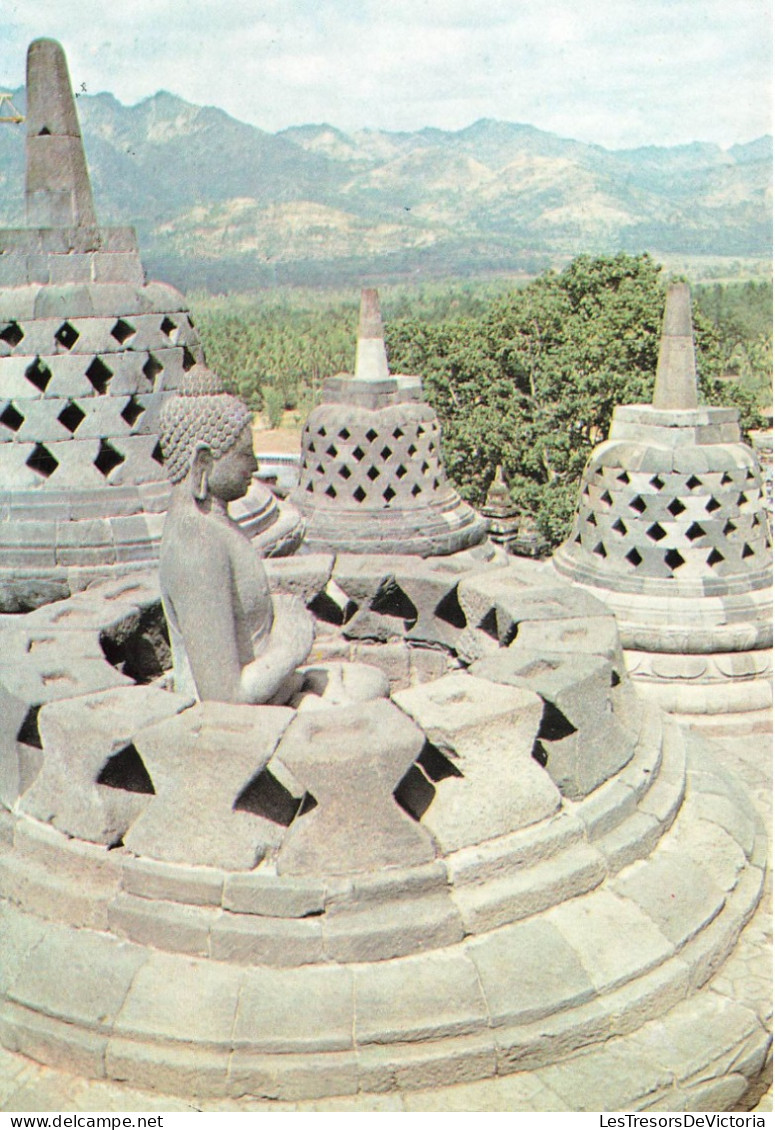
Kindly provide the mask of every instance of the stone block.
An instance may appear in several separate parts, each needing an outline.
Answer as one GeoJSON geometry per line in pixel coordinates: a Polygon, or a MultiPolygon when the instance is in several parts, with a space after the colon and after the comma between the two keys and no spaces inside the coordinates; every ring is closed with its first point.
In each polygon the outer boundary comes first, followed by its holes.
{"type": "Polygon", "coordinates": [[[265,561],[264,565],[271,590],[282,594],[301,597],[308,606],[317,595],[325,589],[331,576],[334,562],[333,554],[310,554],[309,556],[285,558],[276,558],[265,561]]]}
{"type": "Polygon", "coordinates": [[[532,651],[516,646],[479,661],[471,667],[472,674],[503,684],[527,688],[541,696],[544,704],[543,715],[537,737],[539,758],[562,794],[574,800],[588,794],[625,765],[633,755],[634,739],[612,712],[611,689],[616,677],[611,663],[601,656],[563,652],[551,653],[544,649],[532,651]]]}
{"type": "Polygon", "coordinates": [[[3,944],[0,948],[0,992],[5,996],[9,987],[15,980],[23,963],[39,942],[46,930],[47,923],[39,918],[23,914],[5,902],[0,907],[0,929],[2,930],[3,944]]]}
{"type": "Polygon", "coordinates": [[[91,271],[91,277],[95,283],[104,283],[135,284],[141,287],[145,280],[145,273],[138,253],[105,253],[99,252],[92,256],[91,271]]]}
{"type": "Polygon", "coordinates": [[[454,663],[445,651],[426,647],[413,647],[410,651],[410,685],[421,684],[437,680],[449,672],[454,663]]]}
{"type": "Polygon", "coordinates": [[[716,1068],[725,1073],[733,1060],[733,1052],[760,1028],[757,1018],[751,1011],[712,993],[702,993],[693,996],[673,1009],[664,1019],[645,1026],[631,1038],[641,1055],[666,1070],[671,1071],[677,1082],[683,1086],[699,1073],[706,1078],[715,1074],[708,1062],[708,1048],[714,1048],[725,1052],[716,1068]]]}
{"type": "Polygon", "coordinates": [[[717,824],[731,835],[741,847],[749,858],[753,850],[756,832],[756,821],[750,806],[739,803],[735,798],[706,794],[696,798],[697,811],[702,818],[717,824]]]}
{"type": "Polygon", "coordinates": [[[380,644],[364,642],[355,644],[353,650],[353,657],[357,662],[379,670],[389,682],[389,687],[393,691],[407,687],[410,681],[411,650],[404,643],[380,644]]]}
{"type": "Polygon", "coordinates": [[[528,867],[557,855],[574,844],[579,845],[585,838],[585,826],[577,816],[565,809],[538,825],[529,827],[493,841],[463,849],[448,857],[445,864],[450,880],[454,886],[485,880],[503,875],[510,869],[528,867]]]}
{"type": "Polygon", "coordinates": [[[326,890],[324,883],[307,880],[288,878],[281,879],[275,875],[264,875],[259,872],[245,875],[239,874],[226,876],[223,892],[223,907],[244,914],[255,914],[276,918],[301,918],[321,913],[325,906],[326,890]]]}
{"type": "Polygon", "coordinates": [[[355,967],[355,1040],[358,1045],[402,1043],[408,1041],[427,1041],[476,1032],[488,1026],[487,1010],[474,963],[463,954],[443,952],[377,963],[367,968],[355,967]]]}
{"type": "Polygon", "coordinates": [[[209,930],[217,911],[211,909],[207,910],[159,900],[150,901],[121,893],[108,905],[108,921],[110,929],[113,933],[139,945],[196,956],[207,956],[209,952],[209,930]]]}
{"type": "Polygon", "coordinates": [[[618,897],[605,889],[554,907],[545,914],[545,921],[556,927],[578,956],[598,992],[608,992],[667,960],[675,950],[672,943],[640,908],[626,898],[618,897]]]}
{"type": "Polygon", "coordinates": [[[215,962],[162,953],[153,953],[137,972],[114,1024],[114,1034],[140,1040],[185,1042],[189,1051],[198,1044],[221,1045],[225,1050],[229,1050],[243,972],[215,962]]]}
{"type": "Polygon", "coordinates": [[[540,918],[504,927],[486,937],[469,942],[465,948],[478,969],[493,1026],[516,1023],[524,1024],[580,1004],[594,997],[595,990],[592,978],[581,962],[577,953],[556,927],[540,918]]]}
{"type": "Polygon", "coordinates": [[[104,1060],[108,1037],[106,1033],[82,1029],[52,1017],[6,1002],[0,1013],[0,1031],[12,1033],[10,1037],[3,1036],[6,1043],[12,1038],[14,1050],[31,1060],[49,1065],[55,1069],[91,1078],[101,1078],[104,1074],[104,1060]]]}
{"type": "Polygon", "coordinates": [[[495,1042],[491,1033],[478,1033],[446,1040],[386,1047],[369,1045],[359,1049],[358,1057],[360,1088],[372,1092],[386,1092],[398,1089],[413,1092],[421,1088],[442,1088],[495,1076],[497,1069],[495,1042]]]}
{"type": "Polygon", "coordinates": [[[598,1111],[643,1110],[643,1100],[661,1088],[669,1088],[674,1080],[667,1069],[655,1070],[654,1063],[644,1063],[642,1051],[624,1042],[614,1045],[574,1055],[563,1062],[539,1069],[538,1075],[545,1085],[569,1103],[569,1108],[575,1111],[598,1111]],[[648,1079],[647,1090],[644,1095],[644,1079],[648,1079]]]}
{"type": "Polygon", "coordinates": [[[150,1089],[163,1094],[185,1094],[195,1101],[200,1096],[219,1097],[227,1094],[230,1059],[229,1050],[197,1046],[182,1036],[180,1044],[167,1043],[160,1045],[154,1042],[144,1043],[114,1035],[109,1041],[103,1055],[106,1071],[110,1076],[146,1092],[150,1089]]]}
{"type": "Polygon", "coordinates": [[[596,618],[592,621],[583,617],[570,617],[566,619],[549,620],[543,623],[536,621],[525,622],[520,627],[517,646],[532,651],[544,649],[555,653],[564,652],[599,655],[605,657],[621,675],[625,669],[621,645],[615,619],[596,618]]]}
{"type": "Polygon", "coordinates": [[[320,874],[344,874],[377,868],[425,862],[435,855],[428,834],[398,807],[392,793],[423,746],[423,736],[416,726],[389,701],[377,700],[355,706],[298,715],[281,741],[277,755],[315,799],[318,805],[298,818],[290,828],[279,853],[277,865],[279,875],[320,874]]]}
{"type": "Polygon", "coordinates": [[[586,826],[589,839],[593,842],[610,831],[635,811],[638,799],[633,789],[615,778],[606,782],[580,803],[577,812],[579,816],[586,826]]]}
{"type": "Polygon", "coordinates": [[[233,1033],[235,1050],[250,1049],[282,1054],[306,1052],[310,1053],[348,1050],[353,1047],[353,973],[344,967],[321,966],[314,968],[248,970],[244,975],[233,1033]]]}
{"type": "Polygon", "coordinates": [[[42,770],[24,798],[24,811],[74,836],[97,843],[112,844],[121,839],[149,801],[154,785],[132,740],[139,729],[176,714],[187,706],[189,699],[153,688],[131,686],[49,704],[41,709],[38,720],[43,750],[42,770]]]}
{"type": "Polygon", "coordinates": [[[275,966],[297,966],[311,964],[321,961],[323,957],[323,937],[320,917],[297,919],[268,918],[255,915],[233,914],[226,912],[211,925],[210,953],[214,960],[241,964],[275,966]]]}
{"type": "Polygon", "coordinates": [[[341,962],[365,962],[380,961],[454,944],[462,939],[464,932],[459,913],[448,893],[431,895],[421,898],[390,901],[378,906],[352,910],[344,909],[337,913],[328,912],[323,923],[325,952],[328,959],[341,962]]]}
{"type": "Polygon", "coordinates": [[[40,868],[51,876],[71,884],[81,895],[90,892],[96,897],[108,897],[119,890],[121,864],[116,855],[101,845],[84,842],[62,833],[50,825],[20,817],[15,823],[14,845],[17,858],[40,868]]]}
{"type": "Polygon", "coordinates": [[[266,818],[234,808],[241,794],[266,765],[294,714],[288,708],[241,706],[203,701],[173,719],[140,730],[133,741],[153,781],[156,795],[133,826],[125,840],[126,846],[137,854],[159,860],[225,868],[229,870],[251,869],[270,846],[276,846],[280,838],[278,826],[266,818]]]}
{"type": "Polygon", "coordinates": [[[502,686],[462,673],[451,673],[436,682],[396,693],[393,700],[420,726],[434,750],[425,750],[418,764],[430,787],[426,809],[417,813],[445,852],[504,834],[548,816],[559,807],[559,792],[532,756],[541,716],[541,700],[529,690],[502,686]]]}
{"type": "Polygon", "coordinates": [[[566,899],[574,899],[602,883],[608,877],[605,862],[600,853],[590,848],[577,847],[573,850],[540,862],[531,867],[523,867],[506,874],[494,877],[484,882],[456,886],[453,897],[463,919],[467,933],[481,934],[501,926],[536,914],[566,899]]]}
{"type": "MultiPolygon", "coordinates": [[[[596,847],[606,858],[610,872],[615,873],[632,863],[647,856],[654,850],[664,831],[664,825],[653,816],[643,812],[637,811],[596,842],[596,847]]],[[[677,805],[681,804],[678,798],[677,805]]]]}
{"type": "Polygon", "coordinates": [[[129,856],[123,860],[121,884],[123,890],[129,894],[152,900],[163,900],[198,906],[220,906],[224,889],[225,873],[210,868],[177,866],[152,860],[144,860],[129,856]]]}
{"type": "Polygon", "coordinates": [[[30,1009],[96,1030],[108,1030],[121,1009],[131,985],[148,956],[142,949],[100,934],[49,924],[44,935],[25,960],[8,991],[9,999],[30,1009]]]}
{"type": "Polygon", "coordinates": [[[236,1050],[229,1062],[229,1092],[236,1097],[250,1096],[259,1099],[278,1099],[288,1101],[308,1101],[329,1096],[333,1092],[341,1096],[354,1095],[359,1089],[359,1072],[356,1058],[353,1052],[338,1052],[304,1055],[289,1054],[274,1056],[257,1055],[246,1050],[236,1050]]]}
{"type": "Polygon", "coordinates": [[[657,925],[662,933],[676,946],[681,945],[700,930],[720,912],[724,904],[724,894],[706,873],[689,859],[677,853],[657,853],[647,860],[635,864],[613,879],[611,885],[612,891],[636,903],[657,925]]]}

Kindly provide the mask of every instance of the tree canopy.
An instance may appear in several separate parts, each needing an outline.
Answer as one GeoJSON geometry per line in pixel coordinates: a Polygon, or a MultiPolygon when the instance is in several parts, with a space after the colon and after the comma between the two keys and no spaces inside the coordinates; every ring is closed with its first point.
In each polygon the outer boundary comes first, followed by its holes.
{"type": "MultiPolygon", "coordinates": [[[[542,533],[553,546],[567,535],[582,471],[593,445],[606,436],[615,404],[651,401],[666,290],[658,267],[648,255],[576,258],[562,273],[550,272],[521,289],[495,298],[483,314],[429,324],[410,317],[388,323],[388,347],[392,371],[421,373],[427,395],[442,421],[446,469],[465,497],[475,505],[482,504],[498,463],[502,464],[516,501],[534,516],[542,533]]],[[[700,313],[695,320],[700,394],[708,403],[739,401],[749,426],[753,421],[751,398],[741,389],[717,381],[722,365],[721,340],[717,328],[700,313]]]]}

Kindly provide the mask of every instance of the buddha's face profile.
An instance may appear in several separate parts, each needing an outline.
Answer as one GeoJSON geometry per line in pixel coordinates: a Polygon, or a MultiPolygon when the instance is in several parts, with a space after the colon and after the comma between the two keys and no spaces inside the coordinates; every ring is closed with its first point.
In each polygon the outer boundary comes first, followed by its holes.
{"type": "Polygon", "coordinates": [[[251,428],[247,425],[242,431],[234,444],[218,458],[213,460],[207,472],[207,485],[210,495],[226,503],[233,501],[242,497],[248,492],[252,479],[258,468],[258,463],[254,454],[251,428]]]}

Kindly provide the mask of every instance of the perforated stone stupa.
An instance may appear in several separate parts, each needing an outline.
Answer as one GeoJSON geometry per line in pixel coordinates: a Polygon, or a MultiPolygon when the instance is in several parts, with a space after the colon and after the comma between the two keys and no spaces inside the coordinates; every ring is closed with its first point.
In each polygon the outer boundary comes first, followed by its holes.
{"type": "Polygon", "coordinates": [[[339,550],[355,553],[391,552],[427,556],[449,554],[481,542],[486,536],[486,523],[463,501],[446,478],[441,451],[439,422],[433,409],[423,401],[420,377],[389,374],[377,291],[366,289],[362,295],[355,375],[339,375],[325,381],[322,404],[309,416],[302,434],[300,480],[290,499],[308,521],[305,545],[314,550],[339,550]]]}
{"type": "Polygon", "coordinates": [[[570,538],[554,554],[556,570],[603,597],[616,614],[630,670],[640,686],[670,710],[698,715],[763,710],[770,705],[772,557],[759,464],[752,450],[741,442],[738,410],[698,406],[689,287],[679,283],[668,291],[653,404],[616,407],[608,440],[595,449],[584,472],[578,512],[570,538]]]}
{"type": "MultiPolygon", "coordinates": [[[[52,40],[37,40],[30,46],[27,63],[27,158],[25,195],[28,227],[0,232],[0,610],[16,610],[66,596],[106,570],[126,571],[155,562],[169,490],[157,436],[158,411],[167,392],[176,388],[182,373],[204,358],[182,294],[159,282],[146,283],[133,228],[98,226],[64,51],[52,40]]],[[[279,518],[277,505],[266,488],[256,485],[236,516],[271,547],[297,545],[302,531],[298,513],[279,518]]]]}

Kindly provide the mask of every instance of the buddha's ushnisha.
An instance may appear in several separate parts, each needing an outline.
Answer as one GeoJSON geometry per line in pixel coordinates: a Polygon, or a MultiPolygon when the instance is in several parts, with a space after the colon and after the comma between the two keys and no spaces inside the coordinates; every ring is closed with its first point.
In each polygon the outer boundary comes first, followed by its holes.
{"type": "Polygon", "coordinates": [[[207,700],[254,703],[286,701],[298,685],[291,675],[309,654],[314,634],[313,621],[299,601],[281,597],[272,598],[263,566],[253,546],[229,515],[227,504],[246,495],[258,466],[253,450],[250,411],[241,400],[225,392],[218,376],[199,364],[186,373],[181,389],[164,404],[160,421],[162,449],[173,491],[161,542],[160,581],[163,604],[170,631],[176,690],[207,700]]]}

